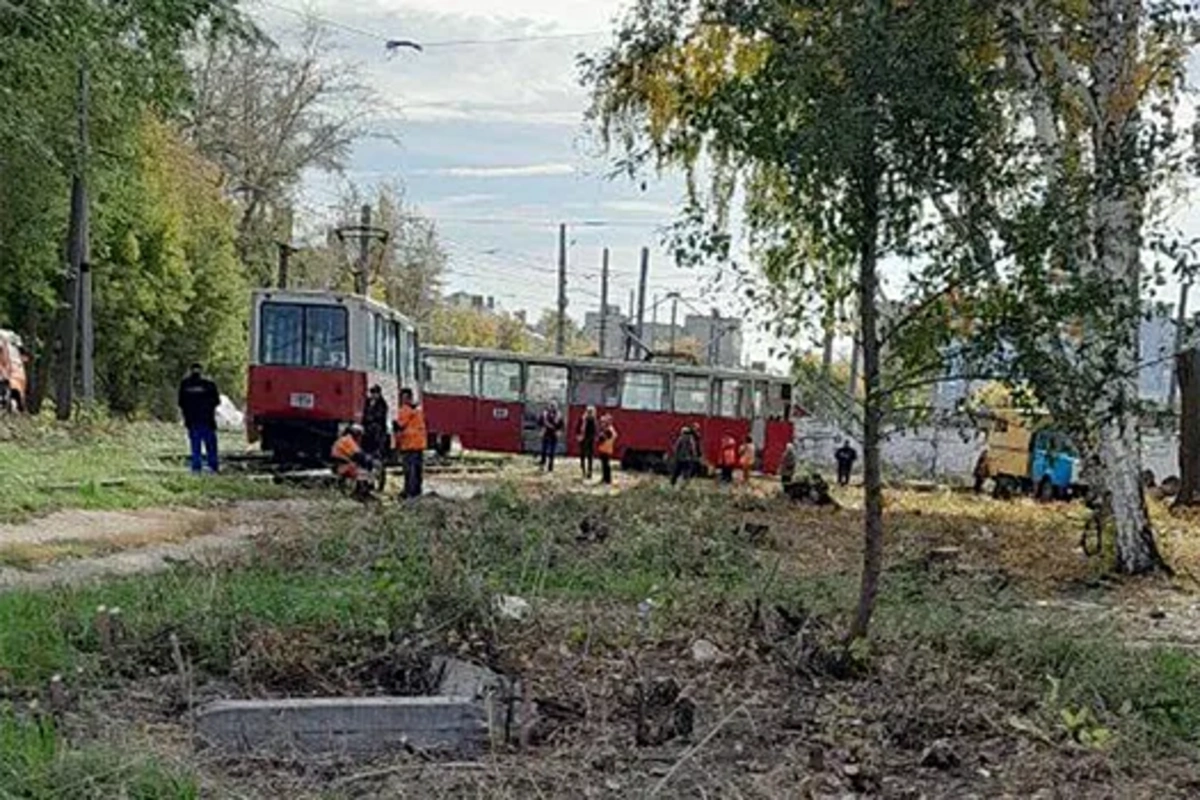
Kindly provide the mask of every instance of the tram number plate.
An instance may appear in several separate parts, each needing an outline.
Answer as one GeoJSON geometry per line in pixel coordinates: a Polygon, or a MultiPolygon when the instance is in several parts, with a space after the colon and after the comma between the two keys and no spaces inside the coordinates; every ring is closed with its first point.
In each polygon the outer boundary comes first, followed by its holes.
{"type": "Polygon", "coordinates": [[[292,393],[290,396],[290,405],[292,408],[312,410],[315,405],[313,393],[292,393]]]}
{"type": "Polygon", "coordinates": [[[502,407],[493,407],[492,412],[493,418],[499,420],[506,420],[509,416],[509,409],[502,407]]]}

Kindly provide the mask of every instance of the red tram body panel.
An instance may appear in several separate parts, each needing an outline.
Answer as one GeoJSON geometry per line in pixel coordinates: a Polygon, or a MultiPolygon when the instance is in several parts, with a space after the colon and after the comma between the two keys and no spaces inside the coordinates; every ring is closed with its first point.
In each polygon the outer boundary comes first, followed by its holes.
{"type": "Polygon", "coordinates": [[[539,453],[541,434],[538,425],[541,412],[551,400],[557,402],[566,424],[558,442],[561,455],[578,456],[577,428],[588,405],[596,407],[598,415],[610,414],[618,433],[616,456],[625,467],[657,467],[668,462],[675,438],[685,424],[698,430],[704,460],[715,465],[723,436],[730,435],[740,443],[750,436],[755,443],[761,471],[776,472],[784,449],[793,436],[790,384],[786,379],[760,373],[672,366],[663,364],[556,357],[467,348],[429,347],[422,349],[423,404],[432,441],[443,450],[456,438],[465,449],[518,453],[539,453]]]}

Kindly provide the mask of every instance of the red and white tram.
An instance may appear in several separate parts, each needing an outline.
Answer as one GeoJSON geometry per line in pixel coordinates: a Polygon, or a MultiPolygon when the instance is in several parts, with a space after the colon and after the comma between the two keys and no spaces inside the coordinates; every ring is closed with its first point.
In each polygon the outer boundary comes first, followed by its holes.
{"type": "Polygon", "coordinates": [[[316,290],[261,289],[253,292],[250,328],[250,364],[247,391],[246,427],[249,439],[281,459],[326,458],[342,426],[361,419],[369,386],[379,384],[394,413],[400,387],[418,388],[418,341],[415,327],[405,317],[382,304],[360,296],[316,290]]]}
{"type": "Polygon", "coordinates": [[[699,431],[703,455],[708,464],[716,463],[721,440],[727,433],[740,443],[749,435],[754,439],[760,470],[775,473],[786,444],[793,439],[791,384],[788,379],[757,372],[723,370],[670,364],[559,357],[451,347],[425,347],[421,352],[423,401],[427,423],[435,448],[443,451],[456,436],[464,448],[488,451],[537,453],[540,449],[539,414],[552,399],[565,411],[566,430],[559,443],[560,452],[575,456],[579,450],[574,433],[587,405],[612,415],[618,432],[617,455],[625,468],[655,468],[666,463],[674,440],[683,425],[690,424],[699,431]]]}

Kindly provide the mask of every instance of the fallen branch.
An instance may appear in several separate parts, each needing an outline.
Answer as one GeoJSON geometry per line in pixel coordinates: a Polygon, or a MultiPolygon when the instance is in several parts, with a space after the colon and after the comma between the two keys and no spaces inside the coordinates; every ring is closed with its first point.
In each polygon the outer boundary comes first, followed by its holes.
{"type": "Polygon", "coordinates": [[[747,709],[744,703],[735,708],[717,723],[704,738],[691,748],[683,753],[663,777],[649,793],[649,797],[655,797],[659,793],[682,766],[693,757],[714,738],[717,733],[738,713],[747,709]]]}

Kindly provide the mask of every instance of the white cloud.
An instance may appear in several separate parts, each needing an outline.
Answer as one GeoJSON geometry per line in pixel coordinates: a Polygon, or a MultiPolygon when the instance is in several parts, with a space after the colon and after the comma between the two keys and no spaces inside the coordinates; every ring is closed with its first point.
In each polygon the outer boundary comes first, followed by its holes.
{"type": "Polygon", "coordinates": [[[460,178],[508,178],[574,175],[575,169],[572,165],[563,163],[543,163],[537,164],[502,166],[459,166],[419,171],[419,174],[429,174],[460,178]]]}
{"type": "Polygon", "coordinates": [[[434,211],[441,209],[484,204],[494,200],[501,199],[503,195],[487,193],[466,193],[468,194],[452,195],[425,203],[427,210],[434,211]]]}

